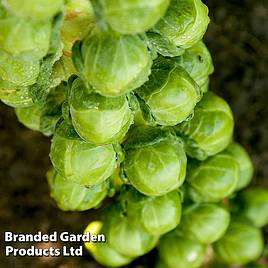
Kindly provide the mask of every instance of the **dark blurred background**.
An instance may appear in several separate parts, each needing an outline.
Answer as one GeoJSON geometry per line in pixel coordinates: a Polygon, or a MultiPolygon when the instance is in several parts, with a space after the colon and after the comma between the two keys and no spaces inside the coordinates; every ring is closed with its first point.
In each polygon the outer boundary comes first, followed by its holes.
{"type": "MultiPolygon", "coordinates": [[[[236,122],[235,139],[246,147],[253,159],[256,171],[253,183],[268,187],[268,1],[254,0],[205,0],[210,10],[211,22],[205,40],[211,52],[216,70],[211,79],[211,89],[226,99],[233,110],[236,122]]],[[[46,172],[49,167],[49,155],[50,140],[37,133],[31,131],[19,124],[12,109],[0,103],[0,217],[1,247],[0,268],[39,268],[46,267],[69,268],[92,268],[99,267],[85,251],[84,258],[7,258],[3,256],[3,232],[7,230],[15,232],[32,233],[39,231],[46,233],[54,231],[67,231],[75,233],[82,233],[87,223],[96,217],[95,212],[71,213],[65,213],[59,210],[49,195],[49,191],[45,176],[46,172]]],[[[155,251],[141,258],[128,267],[143,268],[153,267],[155,251]]],[[[39,247],[46,246],[39,243],[39,247]]]]}

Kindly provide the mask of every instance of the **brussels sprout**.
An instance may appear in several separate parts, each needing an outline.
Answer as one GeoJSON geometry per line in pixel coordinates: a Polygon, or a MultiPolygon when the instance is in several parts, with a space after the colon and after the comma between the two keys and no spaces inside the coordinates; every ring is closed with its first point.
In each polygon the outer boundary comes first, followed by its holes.
{"type": "Polygon", "coordinates": [[[201,0],[171,0],[170,5],[166,13],[153,28],[155,32],[166,37],[177,46],[184,48],[188,48],[193,46],[196,43],[201,40],[203,36],[206,31],[209,21],[208,12],[208,8],[203,4],[201,0]]]}
{"type": "Polygon", "coordinates": [[[89,0],[67,0],[64,10],[64,20],[62,24],[61,30],[61,34],[62,40],[64,44],[64,52],[71,54],[71,50],[74,43],[78,40],[82,40],[95,25],[95,19],[93,9],[89,0]]]}
{"type": "Polygon", "coordinates": [[[211,92],[207,92],[202,99],[197,105],[194,111],[194,117],[190,120],[182,123],[175,127],[175,129],[180,136],[184,137],[186,153],[191,157],[201,160],[218,153],[225,149],[228,146],[232,139],[234,124],[233,116],[229,105],[221,98],[211,92]]]}
{"type": "Polygon", "coordinates": [[[142,0],[105,0],[101,0],[100,2],[102,13],[101,15],[104,17],[113,30],[123,34],[127,34],[140,33],[144,32],[150,29],[165,13],[169,5],[170,0],[152,0],[147,2],[142,0]]]}
{"type": "Polygon", "coordinates": [[[108,96],[112,97],[122,95],[127,92],[139,87],[147,80],[150,73],[151,63],[151,58],[144,42],[137,35],[120,35],[108,32],[99,32],[96,28],[85,40],[82,45],[82,57],[84,61],[83,75],[94,88],[99,93],[104,96],[108,96]]]}
{"type": "Polygon", "coordinates": [[[14,57],[0,49],[0,79],[4,80],[17,86],[26,86],[33,85],[36,81],[39,74],[39,67],[40,65],[38,60],[32,60],[28,57],[14,57]]]}
{"type": "Polygon", "coordinates": [[[40,22],[28,20],[23,19],[12,16],[7,16],[7,17],[0,19],[0,48],[13,56],[26,55],[32,60],[38,60],[44,57],[47,53],[49,48],[50,42],[51,29],[52,25],[51,21],[40,22]]]}
{"type": "Polygon", "coordinates": [[[150,198],[145,204],[142,210],[142,216],[141,218],[143,222],[145,228],[147,232],[153,234],[157,235],[157,234],[161,235],[170,231],[176,227],[179,224],[181,216],[181,201],[179,196],[177,192],[172,192],[163,196],[150,198]]]}
{"type": "Polygon", "coordinates": [[[28,87],[21,87],[19,88],[15,85],[6,81],[0,79],[0,100],[7,105],[17,108],[28,107],[33,105],[33,103],[28,87]]]}
{"type": "Polygon", "coordinates": [[[240,170],[240,174],[238,183],[236,189],[237,190],[239,190],[247,186],[250,182],[252,178],[254,170],[252,161],[251,161],[250,157],[246,151],[242,146],[237,143],[232,143],[227,147],[226,152],[235,157],[237,162],[238,162],[240,170]]]}
{"type": "Polygon", "coordinates": [[[152,250],[156,246],[159,236],[150,234],[144,231],[139,225],[135,224],[126,216],[120,215],[115,209],[115,213],[110,213],[107,219],[105,220],[109,222],[109,227],[107,233],[107,239],[112,247],[121,254],[127,256],[131,258],[137,257],[145,254],[152,250]]]}
{"type": "Polygon", "coordinates": [[[228,264],[236,265],[240,265],[245,264],[256,259],[261,255],[263,248],[263,239],[262,235],[261,230],[253,226],[246,222],[239,220],[233,220],[224,236],[220,240],[216,242],[214,246],[214,250],[217,256],[223,261],[228,264]]]}
{"type": "Polygon", "coordinates": [[[186,163],[187,161],[182,142],[167,130],[161,128],[145,126],[140,126],[133,129],[124,147],[126,151],[125,160],[123,163],[123,169],[125,174],[130,182],[137,190],[146,195],[153,196],[158,196],[163,195],[176,189],[184,182],[186,171],[186,163]]]}
{"type": "Polygon", "coordinates": [[[45,136],[49,136],[53,134],[55,129],[56,124],[62,115],[62,111],[61,106],[64,101],[66,97],[66,88],[62,85],[51,90],[46,100],[45,106],[42,107],[35,104],[29,107],[20,107],[15,109],[15,111],[19,121],[20,122],[27,127],[33,130],[42,132],[45,136]]]}
{"type": "Polygon", "coordinates": [[[98,146],[92,144],[81,140],[70,124],[66,122],[62,122],[58,127],[52,140],[50,157],[53,165],[59,174],[68,180],[80,184],[90,186],[102,183],[104,181],[113,173],[116,167],[116,154],[112,145],[98,146]]]}
{"type": "Polygon", "coordinates": [[[41,121],[42,111],[40,108],[35,105],[34,106],[23,108],[17,108],[15,111],[19,122],[26,126],[28,128],[35,131],[40,131],[40,125],[41,121]]]}
{"type": "Polygon", "coordinates": [[[3,0],[3,3],[7,9],[19,17],[25,17],[32,18],[38,20],[43,20],[49,18],[51,18],[61,11],[63,6],[63,0],[23,0],[23,4],[20,0],[3,0]]]}
{"type": "Polygon", "coordinates": [[[213,73],[214,69],[214,68],[211,56],[205,44],[201,41],[200,41],[192,47],[186,50],[184,54],[182,56],[178,57],[175,59],[176,63],[177,64],[186,70],[196,83],[202,88],[204,88],[204,92],[208,91],[206,89],[206,85],[208,81],[208,77],[213,73]]]}
{"type": "Polygon", "coordinates": [[[191,199],[197,202],[217,202],[231,195],[234,191],[238,182],[239,178],[239,165],[234,157],[224,152],[222,152],[214,156],[213,156],[202,162],[195,161],[189,162],[187,173],[187,181],[189,184],[189,192],[191,199]]]}
{"type": "Polygon", "coordinates": [[[180,233],[190,238],[196,239],[202,243],[209,244],[213,243],[223,236],[229,225],[230,221],[230,216],[229,212],[225,209],[215,204],[202,204],[198,205],[194,204],[184,209],[182,217],[182,221],[176,230],[177,233],[180,233]]]}
{"type": "Polygon", "coordinates": [[[254,225],[258,227],[262,227],[268,224],[268,190],[263,188],[257,187],[252,187],[248,189],[247,189],[239,194],[239,203],[241,207],[241,210],[242,214],[246,216],[254,225]]]}
{"type": "Polygon", "coordinates": [[[84,140],[98,144],[106,144],[121,141],[127,132],[130,126],[133,122],[133,113],[130,108],[126,96],[122,96],[114,98],[108,98],[92,92],[89,93],[83,84],[81,80],[78,79],[74,81],[72,86],[69,103],[70,105],[70,109],[73,125],[77,132],[84,140]]]}
{"type": "Polygon", "coordinates": [[[152,197],[144,196],[135,190],[131,187],[125,191],[121,189],[120,198],[120,202],[123,204],[124,210],[131,222],[138,224],[144,228],[146,232],[155,235],[161,235],[170,231],[176,227],[179,224],[181,216],[181,200],[178,192],[174,191],[167,194],[163,196],[156,197],[152,197]]]}
{"type": "Polygon", "coordinates": [[[197,268],[201,265],[205,258],[207,249],[206,245],[194,240],[192,240],[187,237],[183,237],[175,235],[174,232],[164,236],[160,240],[159,252],[162,263],[167,265],[163,267],[178,268],[197,268]]]}
{"type": "Polygon", "coordinates": [[[152,73],[149,78],[149,81],[137,90],[137,94],[144,100],[157,124],[168,126],[173,126],[185,120],[193,111],[197,103],[200,99],[200,91],[198,86],[182,68],[176,65],[171,60],[159,59],[153,66],[152,73]]]}
{"type": "MultiPolygon", "coordinates": [[[[112,267],[117,267],[129,264],[133,259],[129,257],[123,255],[118,252],[112,247],[110,245],[108,241],[104,243],[96,243],[88,242],[84,244],[87,249],[97,261],[101,264],[105,266],[112,267]]],[[[103,233],[102,227],[103,223],[99,221],[95,221],[95,222],[90,223],[86,229],[84,233],[89,232],[96,235],[102,233],[103,233]]]]}
{"type": "Polygon", "coordinates": [[[92,187],[88,187],[74,183],[65,179],[65,178],[61,176],[53,170],[50,170],[47,175],[49,185],[51,193],[51,197],[55,199],[59,208],[65,211],[82,211],[90,209],[95,207],[99,205],[107,195],[107,186],[105,182],[101,184],[92,187]]]}

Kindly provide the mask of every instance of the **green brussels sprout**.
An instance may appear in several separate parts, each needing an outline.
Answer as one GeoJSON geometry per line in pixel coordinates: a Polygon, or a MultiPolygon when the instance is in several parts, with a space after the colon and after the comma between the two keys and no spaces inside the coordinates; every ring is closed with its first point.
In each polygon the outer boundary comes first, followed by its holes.
{"type": "Polygon", "coordinates": [[[209,21],[208,12],[208,8],[203,4],[201,0],[171,0],[170,5],[165,15],[158,22],[153,28],[153,31],[168,38],[172,42],[177,46],[187,49],[187,48],[191,47],[199,41],[201,40],[206,31],[209,21]]]}
{"type": "Polygon", "coordinates": [[[48,18],[52,18],[54,16],[59,12],[62,10],[64,1],[62,0],[23,0],[23,4],[20,0],[3,0],[3,3],[6,8],[17,16],[20,17],[24,18],[26,17],[38,20],[44,20],[48,18]]]}
{"type": "Polygon", "coordinates": [[[186,50],[184,54],[182,56],[175,58],[176,64],[177,64],[186,70],[196,83],[202,88],[204,87],[205,91],[204,92],[208,91],[205,88],[208,81],[208,77],[213,73],[214,69],[214,68],[211,56],[205,44],[201,41],[196,44],[190,48],[186,50]]]}
{"type": "Polygon", "coordinates": [[[238,162],[240,170],[240,174],[238,183],[236,189],[237,190],[239,190],[247,186],[250,182],[253,176],[254,168],[253,169],[253,164],[250,158],[250,157],[246,151],[240,144],[236,143],[232,143],[227,147],[226,152],[235,157],[237,162],[238,162]]]}
{"type": "Polygon", "coordinates": [[[246,216],[256,227],[262,227],[268,224],[268,190],[263,188],[257,187],[252,187],[250,188],[245,190],[240,193],[238,198],[240,202],[239,203],[241,207],[241,211],[242,215],[246,216]]]}
{"type": "Polygon", "coordinates": [[[240,265],[245,264],[256,259],[261,255],[263,248],[263,239],[262,235],[261,230],[255,227],[244,221],[239,220],[235,220],[231,222],[224,236],[214,244],[214,250],[217,256],[223,261],[228,264],[236,265],[240,265]]]}
{"type": "Polygon", "coordinates": [[[193,112],[195,106],[200,99],[200,89],[194,81],[183,68],[176,66],[171,60],[159,59],[153,66],[152,73],[149,78],[149,81],[142,86],[137,91],[137,93],[142,100],[146,103],[155,122],[160,125],[169,126],[173,126],[187,119],[193,112]]]}
{"type": "Polygon", "coordinates": [[[133,113],[129,106],[128,100],[126,96],[122,96],[113,98],[104,97],[93,92],[88,92],[81,80],[78,79],[73,82],[69,101],[70,107],[70,111],[74,127],[79,135],[85,140],[97,144],[105,144],[122,141],[129,128],[133,122],[133,113]]]}
{"type": "Polygon", "coordinates": [[[124,211],[127,215],[131,222],[138,224],[144,228],[146,232],[155,235],[161,235],[170,231],[176,227],[179,224],[181,216],[181,199],[179,193],[175,191],[168,193],[164,196],[152,197],[145,196],[140,193],[130,186],[127,190],[121,190],[120,197],[120,201],[123,205],[124,211]]]}
{"type": "Polygon", "coordinates": [[[33,130],[42,132],[45,136],[49,136],[53,134],[55,130],[56,125],[62,115],[62,109],[61,107],[66,97],[66,88],[62,85],[58,86],[58,87],[51,89],[47,97],[46,101],[45,106],[39,106],[35,104],[29,107],[20,107],[15,109],[15,111],[19,121],[20,122],[27,127],[33,130]]]}
{"type": "Polygon", "coordinates": [[[84,211],[96,207],[103,201],[107,194],[107,186],[105,182],[101,184],[90,187],[83,186],[70,181],[61,176],[54,170],[50,170],[47,175],[49,185],[51,193],[51,197],[54,198],[57,203],[58,207],[62,210],[67,211],[84,211]]]}
{"type": "Polygon", "coordinates": [[[187,181],[189,185],[189,193],[192,200],[196,202],[216,202],[220,201],[229,196],[235,191],[239,178],[239,165],[234,157],[224,152],[222,152],[209,158],[202,162],[196,161],[191,161],[188,166],[187,173],[187,181]]]}
{"type": "Polygon", "coordinates": [[[40,131],[40,127],[41,121],[42,111],[38,106],[34,105],[34,106],[23,108],[17,108],[15,111],[19,122],[21,123],[28,128],[35,131],[40,131]]]}
{"type": "Polygon", "coordinates": [[[95,18],[93,10],[90,1],[86,0],[67,0],[64,9],[64,20],[61,27],[61,37],[64,44],[64,54],[71,54],[72,47],[75,42],[84,38],[95,25],[95,18]]]}
{"type": "MultiPolygon", "coordinates": [[[[96,260],[101,264],[105,266],[112,267],[118,267],[129,264],[133,259],[129,257],[123,255],[118,252],[112,247],[110,245],[108,241],[104,242],[106,243],[95,243],[89,242],[85,243],[85,246],[87,250],[91,253],[95,260],[96,260]]],[[[85,233],[89,232],[96,235],[102,233],[100,234],[104,234],[102,229],[103,223],[99,221],[96,221],[89,224],[85,231],[85,233]]]]}
{"type": "Polygon", "coordinates": [[[196,239],[200,242],[205,244],[209,244],[213,243],[221,238],[224,234],[227,229],[230,222],[230,213],[225,209],[215,204],[195,204],[188,207],[183,210],[182,220],[179,226],[177,227],[176,232],[184,235],[190,238],[196,239]]]}
{"type": "Polygon", "coordinates": [[[49,48],[52,24],[51,21],[40,22],[36,21],[27,20],[19,18],[12,16],[8,16],[0,19],[0,48],[13,56],[26,55],[32,60],[38,60],[44,57],[47,53],[49,48]]]}
{"type": "Polygon", "coordinates": [[[84,40],[81,51],[84,65],[82,73],[85,78],[94,88],[97,92],[104,96],[112,97],[122,95],[142,85],[147,80],[150,73],[151,65],[151,59],[145,43],[136,35],[121,35],[109,32],[101,32],[96,29],[84,40]]]}
{"type": "Polygon", "coordinates": [[[118,213],[118,209],[115,208],[115,210],[113,213],[109,213],[109,215],[106,219],[109,223],[107,233],[107,239],[112,247],[121,254],[130,258],[134,258],[145,254],[152,250],[155,247],[159,237],[158,235],[152,235],[148,233],[140,226],[132,222],[127,216],[121,215],[118,213]]]}
{"type": "Polygon", "coordinates": [[[19,87],[19,88],[15,85],[6,81],[0,79],[0,100],[7,105],[12,106],[10,107],[18,108],[29,107],[33,105],[33,103],[28,87],[19,87]]]}
{"type": "Polygon", "coordinates": [[[181,202],[178,192],[171,192],[163,196],[158,197],[148,198],[148,200],[145,204],[142,210],[142,215],[141,219],[146,230],[149,233],[156,235],[158,234],[161,235],[168,232],[172,230],[179,224],[181,216],[181,202]]]}
{"type": "Polygon", "coordinates": [[[28,57],[24,57],[18,56],[16,57],[12,56],[4,51],[0,49],[0,79],[4,80],[19,87],[33,85],[37,80],[39,73],[39,69],[40,65],[39,60],[32,60],[28,57]]]}
{"type": "Polygon", "coordinates": [[[182,123],[175,127],[178,134],[184,138],[186,153],[191,157],[200,160],[204,160],[208,157],[217,154],[226,148],[231,143],[234,126],[234,121],[231,109],[225,101],[211,92],[205,93],[203,98],[197,105],[194,111],[194,117],[190,120],[182,123]]]}
{"type": "Polygon", "coordinates": [[[175,235],[174,236],[174,232],[164,235],[160,240],[159,253],[164,267],[177,268],[198,268],[203,262],[205,258],[207,250],[207,245],[201,243],[197,241],[190,239],[187,237],[183,237],[175,235]]]}
{"type": "Polygon", "coordinates": [[[152,0],[148,2],[141,0],[105,0],[101,0],[100,2],[102,13],[102,15],[114,31],[124,34],[142,33],[150,29],[165,13],[170,3],[170,0],[152,0]]]}
{"type": "Polygon", "coordinates": [[[83,185],[92,186],[101,183],[111,176],[116,167],[116,154],[112,145],[98,146],[84,141],[77,135],[72,126],[66,122],[62,122],[58,127],[52,140],[50,156],[53,165],[58,173],[67,180],[83,185]]]}
{"type": "Polygon", "coordinates": [[[158,127],[140,126],[133,129],[124,147],[125,151],[125,159],[122,167],[125,175],[132,185],[140,192],[146,195],[153,196],[161,196],[176,189],[183,184],[186,173],[186,163],[187,161],[183,145],[180,139],[175,137],[172,133],[167,130],[158,127]]]}

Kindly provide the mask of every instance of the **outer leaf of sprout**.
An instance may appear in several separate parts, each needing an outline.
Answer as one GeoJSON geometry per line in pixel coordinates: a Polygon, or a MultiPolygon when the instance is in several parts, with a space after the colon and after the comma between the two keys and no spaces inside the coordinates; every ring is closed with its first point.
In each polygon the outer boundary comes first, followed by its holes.
{"type": "Polygon", "coordinates": [[[201,90],[201,92],[206,93],[209,89],[210,81],[209,77],[200,88],[201,90]]]}
{"type": "Polygon", "coordinates": [[[150,29],[165,13],[169,5],[170,0],[153,0],[149,1],[137,0],[134,1],[130,0],[101,0],[102,10],[102,14],[109,24],[113,30],[123,34],[127,34],[140,33],[144,32],[150,29]]]}
{"type": "MultiPolygon", "coordinates": [[[[114,248],[110,246],[109,242],[108,241],[104,243],[85,243],[86,248],[99,263],[105,266],[112,267],[118,267],[129,264],[132,260],[132,258],[130,258],[121,254],[114,249],[114,248]]],[[[89,232],[96,235],[103,233],[102,229],[103,223],[99,221],[96,221],[89,224],[86,229],[84,233],[89,232]]]]}
{"type": "Polygon", "coordinates": [[[80,79],[73,82],[70,98],[70,110],[73,124],[77,132],[84,140],[98,144],[106,144],[121,141],[127,132],[130,126],[133,122],[133,113],[130,108],[126,96],[124,96],[113,98],[104,97],[93,92],[89,93],[80,79]]]}
{"type": "Polygon", "coordinates": [[[60,14],[54,18],[50,43],[50,47],[48,55],[43,59],[40,67],[40,71],[39,75],[35,84],[31,86],[31,93],[33,101],[40,106],[44,106],[46,101],[47,96],[51,87],[53,83],[52,77],[54,64],[61,58],[62,54],[62,47],[60,31],[62,23],[63,18],[62,14],[60,14]]]}
{"type": "Polygon", "coordinates": [[[174,57],[182,55],[185,51],[183,48],[179,47],[178,47],[167,38],[159,34],[153,32],[150,32],[146,33],[146,36],[148,44],[149,47],[153,54],[154,53],[158,53],[166,57],[174,57]]]}
{"type": "Polygon", "coordinates": [[[61,106],[64,101],[66,97],[66,90],[64,86],[59,86],[59,87],[52,89],[49,94],[46,101],[46,105],[44,107],[40,107],[36,105],[33,105],[29,107],[18,108],[15,110],[19,121],[24,125],[29,128],[33,130],[42,132],[45,136],[49,136],[53,134],[55,129],[56,124],[62,115],[61,106]]]}
{"type": "Polygon", "coordinates": [[[226,153],[223,152],[211,157],[204,161],[200,162],[190,162],[188,167],[187,174],[187,181],[189,184],[189,192],[192,200],[196,202],[217,202],[231,195],[235,191],[239,178],[239,165],[234,157],[226,153]]]}
{"type": "Polygon", "coordinates": [[[103,201],[107,194],[107,186],[105,182],[101,184],[92,187],[88,187],[71,182],[67,180],[61,176],[53,170],[52,170],[47,173],[48,182],[50,187],[51,195],[56,201],[59,208],[65,211],[84,211],[95,207],[99,205],[103,201]]]}
{"type": "Polygon", "coordinates": [[[174,232],[164,236],[160,240],[160,244],[159,251],[160,257],[163,263],[167,265],[163,267],[170,267],[196,268],[200,267],[206,256],[207,246],[195,240],[192,240],[187,237],[182,237],[175,235],[174,236],[174,232]]]}
{"type": "Polygon", "coordinates": [[[127,140],[125,160],[123,164],[124,171],[131,184],[139,191],[146,195],[153,196],[158,196],[163,195],[178,188],[184,182],[186,170],[186,158],[183,145],[179,139],[174,138],[174,136],[169,137],[160,129],[152,127],[141,126],[135,129],[130,135],[131,138],[127,140]]]}
{"type": "Polygon", "coordinates": [[[245,264],[256,259],[261,255],[263,248],[263,239],[262,235],[261,230],[255,227],[244,221],[234,220],[236,221],[232,221],[227,231],[223,237],[218,241],[214,244],[214,250],[217,256],[226,263],[234,265],[240,265],[245,264]]]}
{"type": "Polygon", "coordinates": [[[51,78],[52,82],[50,86],[52,88],[56,87],[57,86],[63,81],[67,82],[70,76],[77,73],[75,72],[77,72],[73,64],[72,59],[68,56],[63,55],[58,61],[54,64],[51,78]]]}
{"type": "Polygon", "coordinates": [[[146,201],[142,210],[142,215],[141,219],[145,228],[147,232],[156,235],[161,235],[170,231],[176,227],[179,224],[181,216],[181,201],[179,196],[177,192],[172,192],[163,196],[151,198],[148,198],[147,203],[146,201]]]}
{"type": "Polygon", "coordinates": [[[41,22],[29,20],[18,18],[14,16],[7,16],[4,18],[0,19],[0,48],[10,54],[14,56],[27,55],[30,59],[35,60],[39,60],[43,58],[47,53],[49,48],[51,32],[51,20],[47,21],[41,21],[41,22]]]}
{"type": "Polygon", "coordinates": [[[147,80],[150,73],[151,63],[151,58],[144,42],[137,35],[120,35],[108,32],[100,32],[95,30],[87,37],[82,46],[82,55],[84,63],[83,75],[96,91],[102,95],[113,97],[122,95],[142,85],[147,80]]]}
{"type": "Polygon", "coordinates": [[[175,61],[178,65],[185,69],[188,73],[195,81],[201,88],[204,87],[204,91],[201,92],[206,92],[205,86],[208,80],[209,75],[213,74],[214,68],[211,56],[205,44],[201,41],[200,41],[192,47],[186,50],[184,54],[181,56],[176,58],[175,61]]]}
{"type": "Polygon", "coordinates": [[[253,176],[254,168],[253,169],[253,164],[247,152],[242,146],[237,143],[232,143],[227,147],[226,152],[234,156],[239,164],[240,172],[239,180],[237,185],[236,190],[239,190],[247,186],[250,182],[253,176]]]}
{"type": "Polygon", "coordinates": [[[201,204],[199,205],[193,205],[189,207],[184,209],[182,220],[180,224],[177,229],[177,231],[190,238],[196,239],[202,243],[209,244],[213,243],[218,240],[223,236],[227,229],[230,222],[230,216],[229,212],[225,209],[215,204],[201,204]]]}
{"type": "Polygon", "coordinates": [[[233,135],[234,123],[232,112],[228,104],[221,98],[211,92],[207,92],[202,99],[197,105],[194,111],[194,117],[190,120],[182,123],[175,127],[175,129],[179,135],[183,137],[185,142],[187,155],[200,160],[204,160],[208,157],[220,152],[226,148],[230,143],[233,135]]]}
{"type": "Polygon", "coordinates": [[[24,18],[30,18],[38,20],[44,20],[48,18],[51,18],[61,11],[63,7],[63,0],[37,0],[39,1],[33,0],[23,0],[23,5],[21,1],[22,0],[3,0],[3,3],[7,9],[16,15],[16,16],[24,18]]]}
{"type": "Polygon", "coordinates": [[[70,181],[83,185],[91,186],[102,183],[104,181],[110,176],[112,175],[116,167],[116,154],[112,145],[98,146],[92,144],[84,141],[77,135],[71,125],[65,122],[63,122],[57,129],[52,141],[50,157],[53,164],[58,173],[70,181]]]}
{"type": "Polygon", "coordinates": [[[245,190],[240,193],[239,197],[242,215],[245,215],[254,225],[258,227],[262,227],[268,224],[268,190],[263,188],[257,187],[252,187],[250,188],[245,190]]]}
{"type": "Polygon", "coordinates": [[[183,121],[190,116],[193,111],[195,106],[200,99],[200,89],[188,74],[181,67],[177,66],[171,61],[162,59],[156,62],[153,66],[152,73],[149,78],[149,81],[137,90],[138,95],[143,99],[148,106],[153,117],[157,124],[168,126],[174,126],[183,121]]]}
{"type": "Polygon", "coordinates": [[[64,54],[71,54],[71,50],[74,43],[79,40],[82,40],[90,30],[94,27],[95,22],[94,13],[90,1],[86,0],[67,0],[65,6],[64,15],[64,19],[61,30],[62,39],[64,44],[64,54]]]}
{"type": "Polygon", "coordinates": [[[20,108],[32,106],[33,104],[32,98],[31,98],[28,87],[19,87],[19,88],[13,84],[6,81],[0,79],[0,100],[7,105],[11,106],[15,108],[20,108]]]}
{"type": "Polygon", "coordinates": [[[9,54],[5,52],[2,50],[0,50],[0,78],[7,81],[7,82],[12,83],[18,86],[26,86],[33,85],[36,81],[39,74],[39,65],[40,65],[38,60],[34,60],[34,61],[27,57],[13,57],[9,54]]]}
{"type": "Polygon", "coordinates": [[[171,0],[171,3],[166,13],[153,28],[155,32],[166,37],[177,46],[185,49],[191,47],[196,43],[201,40],[203,36],[206,31],[209,21],[208,12],[208,8],[199,0],[171,0]]]}

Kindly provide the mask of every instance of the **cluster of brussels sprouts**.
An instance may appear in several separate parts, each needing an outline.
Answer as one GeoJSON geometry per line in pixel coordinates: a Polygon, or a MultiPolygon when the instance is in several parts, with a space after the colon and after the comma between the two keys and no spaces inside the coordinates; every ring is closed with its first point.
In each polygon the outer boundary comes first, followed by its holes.
{"type": "Polygon", "coordinates": [[[99,207],[107,196],[114,197],[100,220],[92,223],[86,228],[86,232],[106,234],[107,243],[86,243],[86,248],[99,263],[111,267],[122,266],[145,254],[158,245],[159,253],[157,268],[199,268],[213,248],[213,258],[219,263],[232,264],[246,264],[261,256],[263,249],[262,227],[268,223],[268,191],[260,188],[247,188],[253,176],[253,167],[250,158],[244,148],[233,141],[234,119],[229,105],[221,98],[208,90],[209,78],[214,68],[210,54],[202,39],[209,23],[208,8],[199,0],[52,0],[25,0],[22,5],[20,0],[1,0],[0,5],[0,100],[14,108],[19,121],[27,127],[52,137],[50,157],[53,167],[48,173],[48,181],[52,195],[60,209],[67,211],[82,211],[99,207]]]}

